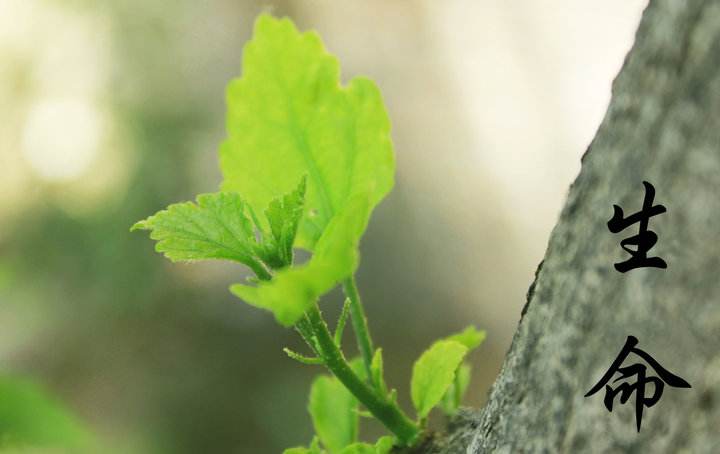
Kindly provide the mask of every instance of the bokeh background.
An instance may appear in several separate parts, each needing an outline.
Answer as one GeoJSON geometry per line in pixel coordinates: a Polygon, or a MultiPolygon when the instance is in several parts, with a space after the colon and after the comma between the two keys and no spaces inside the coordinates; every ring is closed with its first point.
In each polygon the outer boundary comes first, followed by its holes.
{"type": "MultiPolygon", "coordinates": [[[[303,350],[295,332],[276,326],[271,316],[233,299],[226,287],[242,278],[244,269],[223,263],[173,264],[156,254],[146,234],[128,232],[130,225],[169,204],[216,190],[220,181],[216,149],[224,136],[225,84],[240,73],[241,51],[259,12],[291,16],[301,29],[317,28],[330,51],[339,56],[345,80],[359,74],[371,76],[381,88],[391,116],[398,164],[396,188],[376,211],[363,242],[359,282],[375,341],[384,347],[387,378],[407,406],[411,363],[433,340],[472,323],[488,331],[488,341],[470,358],[475,372],[467,403],[481,405],[510,343],[527,291],[569,186],[579,169],[579,161],[606,109],[612,81],[631,43],[645,0],[451,1],[383,1],[89,0],[0,0],[0,376],[22,377],[37,383],[71,410],[107,446],[138,453],[272,453],[310,440],[312,429],[305,400],[315,368],[294,363],[281,350],[285,345],[303,350]]],[[[322,307],[334,314],[341,296],[332,294],[322,307]]],[[[379,429],[371,425],[365,434],[374,435],[379,429]]]]}

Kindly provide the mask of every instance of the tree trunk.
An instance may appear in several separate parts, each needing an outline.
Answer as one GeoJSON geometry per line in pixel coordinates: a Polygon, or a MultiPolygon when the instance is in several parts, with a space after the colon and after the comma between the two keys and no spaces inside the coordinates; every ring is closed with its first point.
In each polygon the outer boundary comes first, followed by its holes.
{"type": "Polygon", "coordinates": [[[653,0],[643,15],[634,46],[613,86],[612,101],[597,134],[583,158],[581,171],[571,190],[531,289],[513,342],[485,408],[460,417],[445,446],[434,451],[446,453],[590,452],[657,452],[720,453],[720,221],[720,1],[653,0]],[[638,347],[651,355],[665,368],[692,384],[691,390],[666,386],[658,404],[644,410],[640,432],[635,425],[635,393],[624,406],[616,397],[612,414],[603,406],[604,389],[591,397],[584,397],[610,367],[630,334],[639,339],[638,347]],[[622,274],[613,265],[630,257],[620,246],[620,241],[637,233],[638,223],[615,235],[607,227],[615,203],[623,208],[626,216],[641,209],[645,192],[642,181],[651,182],[656,188],[655,203],[667,206],[667,212],[650,218],[649,227],[659,238],[647,256],[659,256],[667,262],[667,269],[641,267],[622,274]]]}

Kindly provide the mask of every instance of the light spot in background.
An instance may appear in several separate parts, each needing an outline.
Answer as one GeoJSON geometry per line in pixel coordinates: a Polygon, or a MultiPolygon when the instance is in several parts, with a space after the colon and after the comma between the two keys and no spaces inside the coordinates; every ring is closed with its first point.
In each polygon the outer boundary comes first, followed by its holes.
{"type": "Polygon", "coordinates": [[[54,199],[58,206],[71,216],[76,217],[85,217],[105,208],[110,209],[124,198],[131,172],[134,166],[136,157],[131,146],[126,139],[126,134],[117,124],[106,122],[103,126],[103,138],[98,149],[97,154],[88,168],[83,173],[81,178],[77,178],[54,189],[54,199]]]}
{"type": "Polygon", "coordinates": [[[32,105],[28,113],[23,131],[22,142],[22,150],[23,156],[31,167],[41,178],[51,181],[65,181],[78,178],[86,171],[97,155],[102,142],[104,128],[102,115],[96,106],[83,99],[65,98],[67,99],[43,99],[32,105]]]}
{"type": "Polygon", "coordinates": [[[0,219],[16,217],[39,201],[52,202],[74,215],[87,214],[121,196],[132,159],[131,152],[118,134],[122,132],[104,101],[108,98],[109,64],[112,60],[111,21],[101,10],[82,6],[36,0],[0,0],[0,76],[0,206],[0,219]]]}

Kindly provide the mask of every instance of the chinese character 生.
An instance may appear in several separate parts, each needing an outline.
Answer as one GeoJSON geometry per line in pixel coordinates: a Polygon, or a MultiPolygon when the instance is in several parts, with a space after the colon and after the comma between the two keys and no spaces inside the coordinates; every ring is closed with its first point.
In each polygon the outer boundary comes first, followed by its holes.
{"type": "Polygon", "coordinates": [[[639,230],[638,234],[627,238],[621,241],[620,246],[632,256],[628,260],[614,265],[617,270],[622,273],[640,267],[647,267],[668,268],[666,263],[661,257],[647,257],[647,252],[656,244],[658,237],[654,232],[648,229],[649,218],[666,212],[666,208],[662,205],[653,205],[655,190],[652,184],[642,181],[645,188],[645,194],[642,209],[639,211],[624,218],[623,209],[617,205],[613,205],[614,211],[612,218],[608,221],[607,226],[612,233],[618,233],[631,225],[639,222],[639,230]],[[627,246],[635,246],[634,250],[627,246]]]}

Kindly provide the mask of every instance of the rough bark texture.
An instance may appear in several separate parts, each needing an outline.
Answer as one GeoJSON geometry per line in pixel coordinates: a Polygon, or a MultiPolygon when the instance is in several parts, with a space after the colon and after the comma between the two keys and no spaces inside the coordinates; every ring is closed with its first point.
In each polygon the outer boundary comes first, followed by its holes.
{"type": "Polygon", "coordinates": [[[550,238],[548,250],[534,282],[514,340],[484,409],[462,415],[446,446],[435,450],[446,453],[589,452],[655,452],[720,453],[720,222],[720,1],[653,0],[643,15],[634,46],[614,84],[609,110],[582,162],[582,171],[571,187],[561,217],[550,238]],[[665,387],[661,402],[644,412],[641,432],[635,429],[634,395],[625,406],[616,401],[612,414],[603,405],[604,390],[586,399],[584,395],[608,369],[630,333],[640,339],[639,347],[652,355],[663,366],[688,381],[693,389],[665,387]],[[667,206],[667,213],[651,218],[649,226],[660,238],[649,255],[665,258],[668,269],[640,268],[621,274],[612,265],[629,257],[618,245],[621,239],[637,234],[637,223],[619,234],[611,234],[606,224],[611,217],[613,203],[621,206],[627,215],[640,209],[644,195],[643,179],[656,186],[655,203],[667,206]]]}

